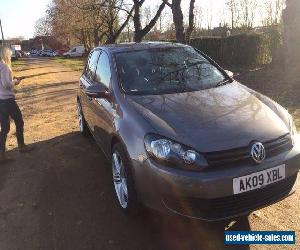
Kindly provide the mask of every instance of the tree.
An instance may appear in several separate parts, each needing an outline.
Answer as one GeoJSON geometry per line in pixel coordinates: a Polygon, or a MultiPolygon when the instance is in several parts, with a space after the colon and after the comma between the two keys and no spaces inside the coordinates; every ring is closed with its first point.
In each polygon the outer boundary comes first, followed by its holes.
{"type": "Polygon", "coordinates": [[[132,6],[129,9],[127,4],[125,4],[125,0],[53,0],[51,5],[49,6],[48,11],[51,21],[51,26],[53,35],[67,41],[67,44],[73,43],[73,40],[85,45],[86,50],[90,50],[92,47],[97,46],[101,43],[114,43],[128,24],[133,15],[134,10],[132,6]]]}
{"type": "Polygon", "coordinates": [[[51,25],[48,14],[47,16],[42,17],[37,20],[35,24],[34,31],[35,29],[34,35],[37,36],[48,36],[52,34],[52,30],[51,25]]]}
{"type": "Polygon", "coordinates": [[[282,13],[284,5],[284,0],[266,0],[264,4],[265,17],[263,21],[263,24],[267,26],[268,26],[280,23],[282,19],[282,13]]]}
{"type": "Polygon", "coordinates": [[[134,8],[133,7],[127,8],[128,7],[124,4],[124,0],[119,1],[117,0],[111,0],[107,2],[109,3],[109,4],[106,9],[105,13],[107,13],[105,16],[105,22],[107,30],[107,39],[106,43],[115,43],[117,39],[128,24],[133,15],[134,8]],[[121,25],[119,24],[120,22],[120,18],[121,12],[125,13],[124,19],[121,25]]]}
{"type": "Polygon", "coordinates": [[[144,5],[145,0],[133,0],[134,16],[133,14],[134,32],[134,41],[137,42],[141,42],[145,35],[149,33],[152,28],[153,28],[160,16],[162,12],[165,7],[166,3],[163,1],[158,8],[155,15],[154,16],[145,26],[146,27],[142,27],[142,23],[141,10],[143,3],[144,5]]]}
{"type": "MultiPolygon", "coordinates": [[[[100,2],[96,0],[92,0],[92,2],[85,6],[85,10],[89,11],[93,10],[98,12],[95,14],[102,20],[101,27],[102,37],[106,37],[105,43],[114,43],[125,28],[128,24],[133,15],[134,8],[132,7],[128,8],[128,4],[125,4],[125,0],[104,0],[100,2]],[[121,23],[121,17],[123,13],[123,20],[121,23]]],[[[100,25],[98,28],[100,29],[100,25]]]]}
{"type": "Polygon", "coordinates": [[[253,28],[256,12],[258,4],[257,0],[240,0],[240,19],[241,25],[243,28],[247,30],[253,28]]]}
{"type": "Polygon", "coordinates": [[[202,28],[203,18],[203,12],[204,12],[202,7],[200,6],[196,6],[195,9],[195,27],[200,28],[202,28]]]}
{"type": "Polygon", "coordinates": [[[230,12],[231,26],[232,29],[234,29],[236,23],[239,18],[239,17],[238,0],[229,0],[226,2],[226,6],[227,5],[230,12]]]}
{"type": "Polygon", "coordinates": [[[181,4],[181,0],[172,0],[172,2],[168,2],[167,0],[162,0],[171,8],[173,16],[173,21],[175,26],[176,38],[177,42],[184,43],[189,42],[192,32],[194,29],[194,21],[195,17],[194,12],[195,4],[195,0],[190,0],[189,6],[188,25],[186,29],[184,27],[183,13],[182,11],[181,4]]]}

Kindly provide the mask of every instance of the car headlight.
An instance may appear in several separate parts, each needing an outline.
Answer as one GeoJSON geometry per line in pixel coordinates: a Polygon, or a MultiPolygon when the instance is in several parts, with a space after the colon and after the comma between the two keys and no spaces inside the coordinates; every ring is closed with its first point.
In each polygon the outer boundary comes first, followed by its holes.
{"type": "Polygon", "coordinates": [[[149,134],[145,136],[145,146],[146,150],[151,157],[155,160],[163,164],[167,164],[167,165],[172,167],[185,169],[189,170],[198,171],[202,170],[208,166],[206,159],[200,154],[196,151],[189,147],[174,141],[155,134],[149,134]]]}
{"type": "Polygon", "coordinates": [[[295,124],[291,115],[289,113],[289,126],[292,142],[294,146],[296,141],[297,135],[297,129],[295,124]]]}

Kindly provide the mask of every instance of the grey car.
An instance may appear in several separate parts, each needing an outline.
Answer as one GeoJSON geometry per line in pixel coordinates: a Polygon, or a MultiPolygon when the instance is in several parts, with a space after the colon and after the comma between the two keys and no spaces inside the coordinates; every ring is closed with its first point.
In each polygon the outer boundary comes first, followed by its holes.
{"type": "Polygon", "coordinates": [[[124,212],[133,213],[142,205],[166,213],[176,214],[192,218],[213,221],[239,216],[280,201],[294,192],[297,175],[300,165],[300,149],[293,120],[288,111],[272,100],[234,80],[231,73],[222,69],[219,65],[202,52],[186,45],[170,43],[154,42],[150,43],[134,43],[111,45],[95,48],[90,52],[86,66],[81,77],[77,100],[80,131],[85,135],[91,134],[111,163],[112,179],[117,204],[124,212]]]}

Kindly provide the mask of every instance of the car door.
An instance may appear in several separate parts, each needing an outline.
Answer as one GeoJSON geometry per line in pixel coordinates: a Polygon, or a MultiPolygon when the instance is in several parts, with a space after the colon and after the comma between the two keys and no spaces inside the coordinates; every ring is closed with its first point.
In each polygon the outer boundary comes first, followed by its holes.
{"type": "Polygon", "coordinates": [[[80,99],[84,117],[88,125],[92,131],[93,133],[93,116],[91,111],[92,99],[86,95],[84,90],[91,85],[94,84],[95,73],[96,71],[98,59],[100,54],[100,50],[94,50],[94,51],[90,53],[86,67],[83,74],[80,79],[80,99]]]}
{"type": "MultiPolygon", "coordinates": [[[[110,139],[110,135],[113,129],[113,120],[115,111],[114,106],[112,101],[104,98],[97,98],[92,101],[92,111],[94,118],[94,122],[95,122],[94,126],[95,136],[97,139],[98,143],[102,149],[104,153],[108,155],[109,151],[110,139]]],[[[102,51],[97,65],[95,76],[95,84],[100,84],[104,86],[109,93],[111,90],[111,67],[109,58],[108,54],[104,51],[102,51]]]]}

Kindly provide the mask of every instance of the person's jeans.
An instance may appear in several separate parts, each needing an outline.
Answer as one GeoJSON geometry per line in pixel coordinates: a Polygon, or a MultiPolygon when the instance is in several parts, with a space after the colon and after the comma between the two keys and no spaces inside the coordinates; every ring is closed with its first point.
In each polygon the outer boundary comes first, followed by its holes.
{"type": "Polygon", "coordinates": [[[24,128],[24,124],[21,112],[15,100],[13,99],[5,99],[7,100],[0,99],[0,122],[1,126],[0,137],[0,151],[5,151],[5,147],[7,136],[10,130],[10,117],[13,119],[16,127],[16,134],[18,145],[24,145],[24,134],[23,136],[24,128]]]}

